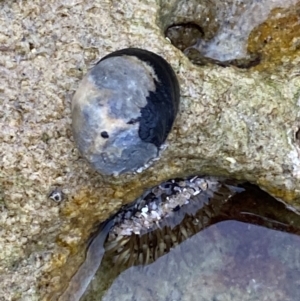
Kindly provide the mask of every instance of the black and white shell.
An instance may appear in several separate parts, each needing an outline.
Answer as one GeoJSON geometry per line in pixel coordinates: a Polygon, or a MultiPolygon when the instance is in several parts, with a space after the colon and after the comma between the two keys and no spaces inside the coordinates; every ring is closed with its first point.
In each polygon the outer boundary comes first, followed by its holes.
{"type": "Polygon", "coordinates": [[[94,68],[89,71],[80,84],[73,98],[72,105],[72,124],[75,141],[81,153],[99,173],[106,175],[116,175],[141,169],[158,156],[160,147],[165,141],[171,129],[178,111],[180,94],[178,81],[172,68],[167,61],[158,55],[146,50],[135,48],[128,48],[111,53],[100,60],[94,68]]]}

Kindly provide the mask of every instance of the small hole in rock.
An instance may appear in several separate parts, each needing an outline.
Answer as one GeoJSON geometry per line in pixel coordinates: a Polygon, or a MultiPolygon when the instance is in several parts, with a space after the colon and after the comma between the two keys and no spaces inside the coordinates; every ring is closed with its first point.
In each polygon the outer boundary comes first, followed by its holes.
{"type": "Polygon", "coordinates": [[[228,60],[224,61],[212,58],[204,55],[199,49],[204,42],[204,35],[203,31],[200,26],[192,23],[188,23],[186,24],[176,24],[169,27],[167,29],[165,32],[165,36],[170,39],[171,43],[177,48],[181,50],[194,64],[201,65],[205,65],[210,63],[218,65],[222,67],[227,67],[232,65],[244,69],[254,67],[260,63],[260,54],[249,54],[244,58],[228,60]]]}
{"type": "Polygon", "coordinates": [[[197,25],[192,23],[189,23],[185,24],[176,24],[169,27],[167,29],[165,32],[165,36],[169,38],[172,44],[182,51],[184,51],[189,47],[196,44],[198,40],[204,36],[203,31],[200,26],[197,25]]]}
{"type": "Polygon", "coordinates": [[[101,132],[101,137],[105,139],[109,138],[109,136],[107,132],[106,131],[102,131],[104,132],[101,132]]]}

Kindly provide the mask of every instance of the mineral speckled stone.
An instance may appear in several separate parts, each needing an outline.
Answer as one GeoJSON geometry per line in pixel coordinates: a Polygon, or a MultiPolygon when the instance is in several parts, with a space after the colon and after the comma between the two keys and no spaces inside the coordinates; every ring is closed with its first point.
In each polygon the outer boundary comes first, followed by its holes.
{"type": "Polygon", "coordinates": [[[178,110],[179,102],[179,86],[175,73],[169,64],[161,57],[151,52],[142,49],[132,48],[127,48],[112,53],[106,56],[85,76],[73,98],[72,107],[72,124],[75,141],[81,153],[99,173],[107,175],[117,175],[142,169],[158,156],[161,147],[171,129],[178,110]]]}

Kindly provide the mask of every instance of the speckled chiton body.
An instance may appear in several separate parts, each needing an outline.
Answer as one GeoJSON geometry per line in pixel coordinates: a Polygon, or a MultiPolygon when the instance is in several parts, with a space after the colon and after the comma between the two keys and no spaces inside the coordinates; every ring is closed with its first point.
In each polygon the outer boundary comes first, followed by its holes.
{"type": "Polygon", "coordinates": [[[101,59],[98,63],[83,79],[73,98],[72,107],[72,124],[75,141],[81,153],[99,173],[106,175],[119,174],[138,170],[158,156],[159,149],[166,139],[171,129],[179,107],[179,86],[175,73],[169,64],[160,56],[146,50],[135,48],[127,48],[112,53],[101,59]]]}

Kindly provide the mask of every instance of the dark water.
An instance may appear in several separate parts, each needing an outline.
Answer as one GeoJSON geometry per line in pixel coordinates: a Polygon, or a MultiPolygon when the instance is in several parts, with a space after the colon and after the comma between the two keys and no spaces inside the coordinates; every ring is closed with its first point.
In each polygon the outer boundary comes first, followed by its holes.
{"type": "MultiPolygon", "coordinates": [[[[203,227],[198,228],[197,233],[188,233],[189,238],[184,239],[179,245],[173,246],[169,252],[147,265],[129,266],[125,264],[115,263],[112,254],[106,254],[97,273],[81,301],[103,300],[176,301],[236,301],[255,301],[300,301],[300,296],[300,228],[300,216],[286,207],[284,203],[278,201],[253,185],[244,185],[245,191],[238,193],[220,206],[212,204],[193,216],[199,224],[200,216],[205,217],[205,222],[201,221],[203,227]]],[[[182,227],[189,230],[190,221],[182,220],[182,227]]],[[[176,235],[182,234],[186,231],[175,231],[176,235]]]]}

